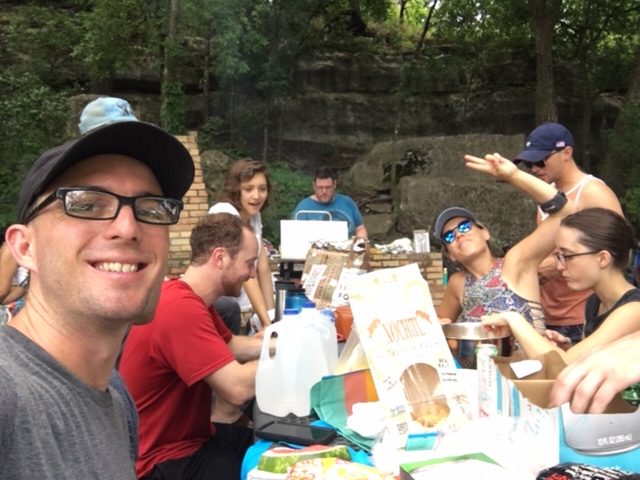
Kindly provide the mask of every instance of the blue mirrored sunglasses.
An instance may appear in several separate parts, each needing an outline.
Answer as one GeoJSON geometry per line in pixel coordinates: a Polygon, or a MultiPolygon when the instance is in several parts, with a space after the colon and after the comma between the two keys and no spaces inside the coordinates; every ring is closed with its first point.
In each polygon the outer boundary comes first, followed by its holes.
{"type": "Polygon", "coordinates": [[[462,221],[453,229],[447,231],[442,234],[441,238],[443,242],[447,245],[452,244],[455,240],[456,236],[456,232],[461,233],[467,233],[471,230],[473,223],[471,220],[467,219],[462,221]]]}

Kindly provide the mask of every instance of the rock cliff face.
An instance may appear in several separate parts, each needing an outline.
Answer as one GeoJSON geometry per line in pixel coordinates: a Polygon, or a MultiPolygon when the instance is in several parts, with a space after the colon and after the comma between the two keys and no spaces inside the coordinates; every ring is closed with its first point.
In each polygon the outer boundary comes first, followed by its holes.
{"type": "Polygon", "coordinates": [[[526,64],[510,70],[518,72],[511,78],[505,75],[497,89],[475,85],[473,89],[461,81],[462,72],[433,77],[421,94],[402,97],[396,94],[400,83],[402,57],[398,56],[371,56],[363,57],[341,54],[318,55],[300,62],[296,80],[299,93],[284,106],[283,119],[283,139],[286,147],[294,148],[299,158],[294,160],[304,167],[317,163],[330,163],[339,169],[348,168],[359,154],[369,150],[378,142],[392,139],[396,130],[399,138],[470,133],[491,133],[512,134],[526,132],[533,128],[533,91],[530,85],[523,84],[521,70],[527,69],[526,64]]]}
{"type": "MultiPolygon", "coordinates": [[[[498,250],[514,242],[533,228],[533,206],[508,186],[493,184],[464,170],[462,159],[464,153],[482,154],[498,151],[508,156],[515,154],[523,143],[524,135],[534,127],[533,65],[515,62],[487,67],[484,75],[471,81],[461,69],[444,69],[441,73],[431,72],[425,85],[415,95],[401,96],[397,94],[404,60],[401,55],[367,55],[331,53],[314,55],[300,60],[295,76],[296,92],[282,107],[282,155],[292,167],[310,173],[319,165],[328,164],[342,173],[341,189],[355,197],[368,215],[366,222],[374,239],[383,241],[410,234],[414,228],[429,228],[440,209],[456,204],[471,208],[491,227],[498,250]],[[395,199],[391,197],[390,172],[393,164],[396,169],[395,199]]],[[[156,94],[150,94],[148,75],[134,71],[130,77],[123,76],[114,80],[115,94],[129,99],[141,119],[158,123],[159,103],[156,94]],[[141,78],[146,78],[144,88],[135,89],[141,78]],[[119,92],[118,85],[127,89],[119,92]]],[[[558,108],[561,121],[577,133],[581,108],[578,95],[562,82],[562,75],[558,75],[558,108]]],[[[604,96],[594,104],[592,124],[598,127],[609,124],[617,113],[616,102],[604,96]]],[[[200,95],[189,95],[187,117],[190,121],[189,129],[197,129],[202,115],[202,101],[200,95]]],[[[213,192],[219,180],[214,173],[204,172],[207,185],[213,192]]],[[[271,141],[276,142],[276,127],[271,130],[271,141]]],[[[186,86],[188,91],[198,91],[197,84],[186,86]]],[[[80,96],[77,105],[86,103],[87,96],[80,96]]],[[[595,151],[599,131],[594,133],[595,151]]],[[[580,144],[575,157],[581,159],[580,144]]],[[[255,157],[261,156],[257,147],[255,157]]],[[[184,75],[187,80],[196,76],[184,75]]],[[[202,152],[205,161],[209,154],[202,152]]]]}

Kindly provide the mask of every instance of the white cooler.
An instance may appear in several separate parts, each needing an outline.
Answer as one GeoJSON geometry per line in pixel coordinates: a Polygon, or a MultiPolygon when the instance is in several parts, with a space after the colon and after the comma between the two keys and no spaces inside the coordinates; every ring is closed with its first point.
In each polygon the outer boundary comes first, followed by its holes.
{"type": "Polygon", "coordinates": [[[341,241],[348,240],[348,226],[346,221],[335,221],[331,220],[331,214],[327,211],[301,211],[296,214],[305,213],[317,213],[327,215],[329,220],[280,220],[280,257],[284,260],[305,260],[307,253],[313,242],[320,241],[341,241]]]}

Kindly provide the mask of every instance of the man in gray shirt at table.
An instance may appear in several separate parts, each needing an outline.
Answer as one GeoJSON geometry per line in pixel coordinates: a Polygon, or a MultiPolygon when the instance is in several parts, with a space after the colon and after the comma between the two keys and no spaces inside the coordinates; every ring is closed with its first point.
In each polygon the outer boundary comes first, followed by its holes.
{"type": "Polygon", "coordinates": [[[35,162],[22,183],[18,203],[18,223],[7,228],[6,241],[17,262],[30,271],[30,288],[24,309],[0,330],[0,476],[3,480],[42,479],[76,479],[135,480],[123,396],[109,384],[123,338],[131,325],[152,320],[167,265],[169,246],[169,225],[178,221],[182,205],[181,199],[192,183],[195,167],[187,150],[172,136],[158,127],[131,119],[116,104],[111,112],[113,123],[98,127],[81,137],[47,151],[35,162]]]}

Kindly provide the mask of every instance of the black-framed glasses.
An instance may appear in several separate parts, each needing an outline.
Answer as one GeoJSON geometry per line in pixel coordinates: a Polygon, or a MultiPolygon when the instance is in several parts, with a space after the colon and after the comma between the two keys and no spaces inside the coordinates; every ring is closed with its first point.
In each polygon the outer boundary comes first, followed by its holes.
{"type": "Polygon", "coordinates": [[[443,242],[447,245],[452,244],[455,240],[456,236],[456,232],[459,233],[467,233],[471,230],[473,223],[470,219],[465,219],[459,223],[455,228],[447,231],[442,234],[441,238],[443,242]]]}
{"type": "Polygon", "coordinates": [[[102,189],[89,187],[60,187],[49,195],[29,213],[25,222],[28,223],[46,207],[58,199],[62,201],[65,213],[72,217],[91,220],[111,220],[117,217],[123,205],[130,205],[135,217],[139,222],[157,225],[171,225],[178,222],[183,203],[179,200],[162,196],[145,195],[130,197],[122,196],[102,189]]]}
{"type": "Polygon", "coordinates": [[[557,261],[562,265],[566,265],[567,261],[572,258],[580,256],[587,255],[596,254],[600,252],[601,251],[587,251],[589,252],[584,252],[569,254],[564,254],[560,252],[555,252],[554,255],[557,261]]]}
{"type": "Polygon", "coordinates": [[[544,168],[546,165],[546,161],[553,155],[559,152],[564,149],[556,149],[552,151],[549,154],[541,160],[537,162],[524,162],[527,169],[531,170],[534,166],[538,168],[539,169],[544,168]]]}

